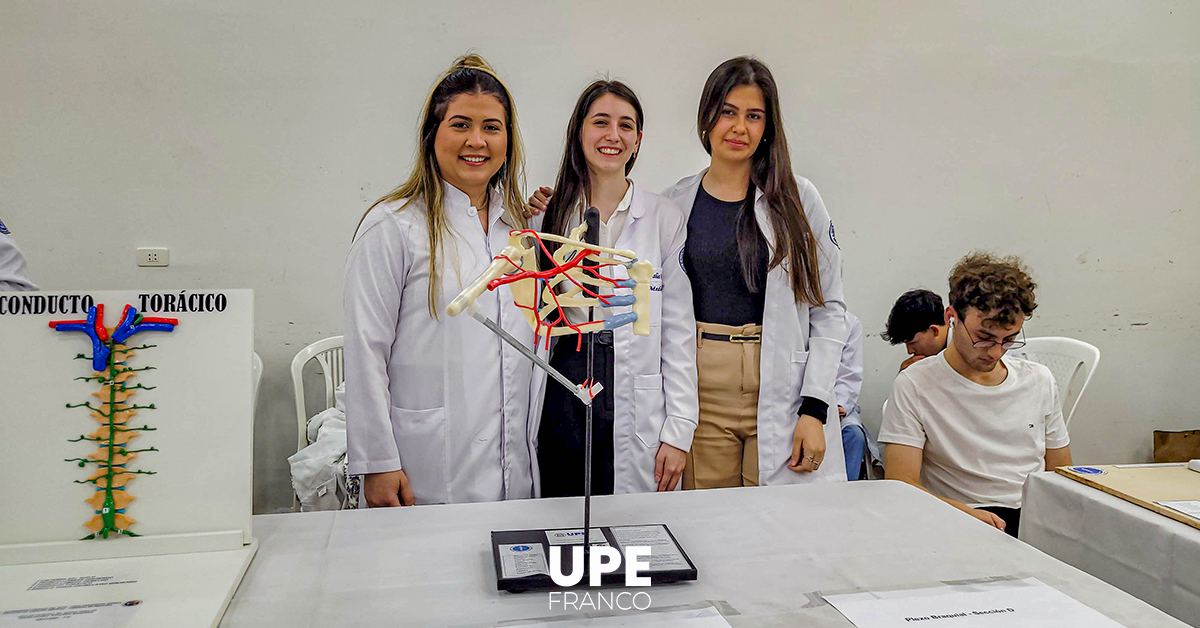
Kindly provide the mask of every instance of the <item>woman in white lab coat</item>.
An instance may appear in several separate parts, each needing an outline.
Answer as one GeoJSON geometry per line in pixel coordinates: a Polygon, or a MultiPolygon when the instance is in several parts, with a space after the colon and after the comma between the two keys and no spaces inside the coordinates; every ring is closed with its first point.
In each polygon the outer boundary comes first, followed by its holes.
{"type": "MultiPolygon", "coordinates": [[[[407,182],[375,203],[360,222],[348,257],[345,275],[345,326],[346,407],[349,473],[364,475],[363,494],[369,507],[484,501],[531,497],[535,470],[528,417],[533,364],[471,317],[448,317],[442,311],[448,301],[488,267],[494,254],[506,245],[510,228],[525,228],[519,180],[524,163],[512,96],[483,59],[471,54],[458,60],[437,82],[425,103],[416,164],[407,182]]],[[[518,339],[532,346],[532,332],[506,287],[479,296],[481,309],[518,339]]]]}
{"type": "Polygon", "coordinates": [[[755,58],[739,57],[720,64],[708,78],[700,102],[697,125],[702,145],[711,156],[710,168],[684,179],[664,193],[688,214],[688,240],[684,258],[693,287],[700,348],[698,352],[700,419],[684,476],[685,489],[845,480],[844,466],[840,443],[834,388],[844,337],[844,316],[840,255],[831,221],[815,186],[792,172],[776,85],[768,68],[755,58]]]}
{"type": "MultiPolygon", "coordinates": [[[[635,93],[621,82],[604,80],[594,82],[581,93],[569,123],[563,159],[542,230],[564,236],[581,223],[584,209],[593,206],[600,212],[599,245],[610,248],[629,249],[652,264],[649,336],[635,336],[630,325],[595,333],[594,378],[605,386],[594,401],[592,493],[605,494],[674,490],[678,485],[697,420],[698,409],[695,361],[695,326],[690,285],[679,260],[687,231],[683,213],[673,202],[640,188],[626,178],[634,164],[642,136],[643,111],[635,93]]],[[[543,497],[582,495],[584,491],[584,462],[585,406],[567,389],[552,381],[547,385],[538,433],[537,451],[543,497]]],[[[587,374],[587,343],[580,346],[575,335],[559,336],[551,354],[551,364],[574,381],[583,382],[587,374]]],[[[596,320],[630,311],[630,305],[595,308],[596,320]]],[[[614,279],[629,278],[624,266],[609,266],[602,272],[614,279]]],[[[633,291],[627,287],[599,291],[602,296],[628,297],[633,291]]],[[[567,311],[573,323],[585,322],[587,311],[567,311]]]]}

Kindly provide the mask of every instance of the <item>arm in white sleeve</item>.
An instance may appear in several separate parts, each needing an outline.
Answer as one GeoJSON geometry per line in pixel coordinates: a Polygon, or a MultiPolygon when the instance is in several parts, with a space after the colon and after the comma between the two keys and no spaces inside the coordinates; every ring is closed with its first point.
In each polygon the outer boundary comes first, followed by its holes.
{"type": "Polygon", "coordinates": [[[1058,449],[1070,445],[1070,440],[1065,421],[1062,406],[1057,394],[1057,390],[1053,376],[1049,374],[1048,369],[1044,369],[1046,382],[1045,388],[1044,417],[1046,429],[1045,445],[1047,449],[1058,449]]]}
{"type": "Polygon", "coordinates": [[[9,236],[1,221],[0,224],[0,291],[31,291],[39,289],[27,276],[26,260],[14,242],[9,236]]]}
{"type": "Polygon", "coordinates": [[[402,468],[391,422],[391,405],[387,365],[395,340],[403,286],[412,259],[404,235],[395,221],[389,216],[382,220],[366,226],[353,243],[347,260],[344,299],[345,321],[344,355],[346,379],[345,403],[347,428],[348,472],[352,474],[368,474],[394,471],[402,468]]]}
{"type": "Polygon", "coordinates": [[[846,312],[847,336],[842,352],[835,389],[836,403],[850,413],[856,405],[861,391],[863,376],[862,327],[858,318],[851,313],[846,312]]]}
{"type": "Polygon", "coordinates": [[[834,388],[845,338],[845,309],[842,284],[840,250],[836,243],[831,221],[819,193],[811,183],[805,180],[801,188],[801,200],[808,222],[817,242],[820,280],[824,302],[822,306],[813,306],[798,300],[797,307],[808,308],[809,332],[809,353],[800,395],[818,399],[831,406],[835,405],[834,388]]]}
{"type": "Polygon", "coordinates": [[[919,401],[920,393],[910,374],[903,371],[897,375],[890,398],[886,404],[877,442],[901,444],[923,450],[926,442],[926,433],[923,426],[919,401]]]}
{"type": "Polygon", "coordinates": [[[666,420],[660,432],[660,440],[684,451],[689,451],[698,421],[698,387],[696,357],[696,328],[691,285],[682,265],[682,252],[686,237],[687,225],[682,213],[672,202],[663,198],[655,214],[668,214],[672,218],[663,230],[661,247],[663,254],[661,265],[663,288],[661,339],[661,365],[666,406],[666,420]]]}

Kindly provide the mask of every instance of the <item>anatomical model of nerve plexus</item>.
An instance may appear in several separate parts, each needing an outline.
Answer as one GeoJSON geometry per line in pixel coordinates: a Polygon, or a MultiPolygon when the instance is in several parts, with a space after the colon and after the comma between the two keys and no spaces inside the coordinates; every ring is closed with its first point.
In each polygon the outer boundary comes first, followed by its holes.
{"type": "Polygon", "coordinates": [[[551,337],[575,333],[579,347],[584,333],[614,329],[631,323],[634,335],[649,336],[650,283],[654,268],[649,261],[639,260],[633,251],[596,246],[579,240],[588,227],[582,223],[566,237],[529,230],[512,230],[509,235],[509,243],[481,276],[463,290],[446,308],[446,313],[453,316],[465,311],[532,360],[588,405],[601,388],[600,384],[588,381],[577,385],[558,372],[530,348],[523,345],[482,313],[475,301],[484,292],[508,284],[518,308],[522,310],[535,333],[535,345],[544,341],[547,348],[551,337]],[[618,307],[631,305],[631,311],[614,314],[606,319],[574,323],[568,317],[564,308],[618,307]],[[545,271],[538,268],[539,251],[553,263],[545,271]],[[552,255],[544,242],[558,243],[559,247],[552,255]],[[631,293],[615,294],[626,289],[631,293]]]}
{"type": "Polygon", "coordinates": [[[64,459],[92,470],[87,479],[75,481],[95,488],[87,501],[96,513],[83,525],[93,532],[82,540],[122,536],[139,536],[129,529],[136,521],[125,513],[134,497],[127,492],[127,483],[138,475],[154,475],[153,471],[129,469],[139,453],[159,451],[155,447],[133,448],[131,441],[145,432],[157,429],[146,425],[135,426],[132,421],[139,411],[156,409],[154,404],[140,405],[131,399],[141,391],[150,391],[155,387],[132,382],[143,371],[154,370],[153,366],[132,367],[129,363],[138,351],[153,348],[153,343],[130,347],[129,339],[140,333],[151,331],[171,332],[179,322],[175,319],[144,317],[132,305],[126,305],[118,324],[112,328],[104,327],[104,304],[99,304],[89,308],[86,320],[52,321],[49,326],[58,332],[81,332],[90,338],[92,355],[78,354],[75,359],[90,360],[92,374],[75,378],[98,383],[100,389],[92,393],[98,402],[68,403],[67,408],[85,408],[99,425],[98,429],[71,441],[96,443],[97,450],[84,457],[64,459]]]}

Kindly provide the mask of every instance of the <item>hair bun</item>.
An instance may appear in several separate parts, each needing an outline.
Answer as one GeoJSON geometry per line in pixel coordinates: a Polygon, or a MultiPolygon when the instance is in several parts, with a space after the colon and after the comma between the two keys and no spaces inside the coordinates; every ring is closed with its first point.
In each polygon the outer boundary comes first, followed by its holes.
{"type": "Polygon", "coordinates": [[[456,70],[467,69],[482,71],[496,77],[496,72],[479,54],[472,52],[468,52],[455,60],[451,67],[451,72],[456,70]]]}

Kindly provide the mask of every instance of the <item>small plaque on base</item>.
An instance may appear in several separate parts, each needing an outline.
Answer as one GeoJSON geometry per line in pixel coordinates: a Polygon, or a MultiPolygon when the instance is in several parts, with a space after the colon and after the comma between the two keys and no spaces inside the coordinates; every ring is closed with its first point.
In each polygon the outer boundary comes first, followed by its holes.
{"type": "MultiPolygon", "coordinates": [[[[562,547],[560,573],[573,574],[573,559],[572,546],[583,544],[583,528],[565,529],[496,531],[491,532],[497,589],[512,592],[562,590],[550,577],[551,546],[562,547]]],[[[604,545],[616,548],[622,555],[622,565],[615,571],[601,575],[602,586],[624,586],[626,576],[625,547],[650,547],[650,556],[640,558],[650,566],[641,570],[640,576],[649,576],[652,585],[697,580],[697,570],[665,524],[646,525],[607,526],[592,528],[590,541],[593,546],[604,545]]],[[[588,581],[586,574],[578,586],[586,586],[588,581]]]]}

